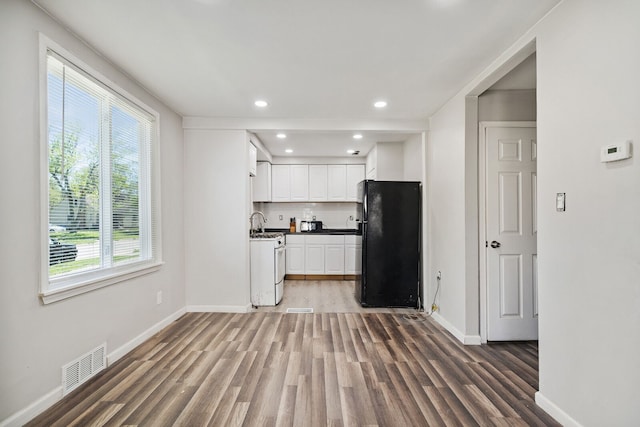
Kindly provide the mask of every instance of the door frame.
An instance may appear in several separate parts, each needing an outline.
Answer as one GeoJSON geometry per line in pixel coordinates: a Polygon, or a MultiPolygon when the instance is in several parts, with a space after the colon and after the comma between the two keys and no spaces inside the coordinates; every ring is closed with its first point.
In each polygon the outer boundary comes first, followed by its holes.
{"type": "Polygon", "coordinates": [[[479,235],[478,243],[479,265],[480,305],[479,309],[480,313],[480,337],[482,343],[487,343],[488,313],[487,284],[487,249],[486,245],[487,239],[487,200],[486,202],[488,181],[487,172],[487,148],[486,133],[487,129],[503,127],[520,128],[537,127],[537,121],[480,121],[478,131],[478,213],[479,235]]]}

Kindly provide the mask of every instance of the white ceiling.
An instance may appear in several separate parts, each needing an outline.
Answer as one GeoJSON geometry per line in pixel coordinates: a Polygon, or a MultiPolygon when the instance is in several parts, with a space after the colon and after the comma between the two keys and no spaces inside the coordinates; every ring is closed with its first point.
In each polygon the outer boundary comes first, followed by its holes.
{"type": "Polygon", "coordinates": [[[431,115],[555,5],[559,0],[326,0],[318,2],[299,0],[102,0],[32,0],[100,52],[181,115],[252,120],[277,120],[279,126],[252,127],[269,148],[281,146],[271,143],[271,130],[299,131],[289,142],[304,141],[295,155],[341,156],[352,144],[348,130],[389,130],[380,136],[369,135],[369,139],[403,140],[431,115]],[[371,104],[380,99],[388,101],[388,108],[376,110],[371,104]],[[259,98],[270,102],[266,109],[256,108],[252,103],[259,98]],[[301,120],[315,120],[322,125],[299,125],[301,120]],[[330,125],[337,119],[344,124],[336,129],[330,125]]]}
{"type": "Polygon", "coordinates": [[[332,157],[357,156],[354,154],[347,154],[346,149],[352,149],[358,151],[358,157],[364,157],[377,142],[404,142],[414,133],[398,132],[377,132],[373,131],[365,132],[323,131],[298,131],[286,131],[286,139],[279,139],[276,135],[280,132],[268,131],[254,132],[273,156],[318,157],[332,157]],[[356,133],[360,133],[363,137],[357,140],[352,137],[356,133]],[[288,148],[293,149],[292,153],[284,152],[288,148]]]}

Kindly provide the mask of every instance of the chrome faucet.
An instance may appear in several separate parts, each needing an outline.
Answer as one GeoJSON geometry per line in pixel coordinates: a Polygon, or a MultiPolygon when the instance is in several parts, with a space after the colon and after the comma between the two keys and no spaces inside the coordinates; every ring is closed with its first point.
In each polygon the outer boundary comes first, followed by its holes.
{"type": "Polygon", "coordinates": [[[264,232],[264,224],[267,221],[264,215],[261,211],[256,211],[251,214],[249,219],[250,223],[250,235],[254,234],[253,220],[254,216],[258,215],[263,219],[260,223],[260,230],[263,234],[264,232]]]}

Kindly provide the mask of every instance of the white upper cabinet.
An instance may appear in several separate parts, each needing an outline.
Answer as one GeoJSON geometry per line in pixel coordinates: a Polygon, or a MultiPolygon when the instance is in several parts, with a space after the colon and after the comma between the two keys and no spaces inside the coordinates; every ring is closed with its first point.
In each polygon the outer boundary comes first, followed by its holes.
{"type": "Polygon", "coordinates": [[[272,165],[272,202],[291,201],[290,176],[290,165],[272,165]]]}
{"type": "Polygon", "coordinates": [[[346,201],[357,201],[357,184],[365,179],[365,165],[359,164],[361,165],[346,165],[346,201]]]}
{"type": "Polygon", "coordinates": [[[347,194],[347,165],[327,165],[328,189],[327,201],[343,201],[347,200],[346,192],[347,194]]]}
{"type": "Polygon", "coordinates": [[[309,201],[309,172],[308,165],[290,165],[290,201],[309,201]]]}
{"type": "Polygon", "coordinates": [[[271,164],[267,162],[257,162],[256,174],[253,180],[252,188],[253,194],[253,202],[268,202],[272,201],[272,175],[271,164]]]}
{"type": "Polygon", "coordinates": [[[257,160],[257,149],[252,143],[248,143],[248,163],[249,175],[252,176],[256,176],[257,160]]]}
{"type": "Polygon", "coordinates": [[[335,202],[356,201],[357,184],[365,178],[365,164],[337,165],[313,165],[272,165],[271,170],[271,201],[276,202],[322,202],[326,201],[335,202]]]}
{"type": "Polygon", "coordinates": [[[327,181],[327,173],[328,165],[309,165],[309,201],[327,201],[327,188],[328,190],[327,181]]]}

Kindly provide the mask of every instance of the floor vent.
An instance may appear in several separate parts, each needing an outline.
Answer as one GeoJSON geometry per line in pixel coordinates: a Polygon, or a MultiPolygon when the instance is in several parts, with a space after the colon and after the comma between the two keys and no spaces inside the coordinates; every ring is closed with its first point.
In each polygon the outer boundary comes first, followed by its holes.
{"type": "Polygon", "coordinates": [[[287,308],[286,313],[314,313],[313,308],[287,308]]]}
{"type": "Polygon", "coordinates": [[[63,395],[67,394],[85,382],[106,367],[106,343],[103,344],[62,367],[62,379],[63,395]]]}

